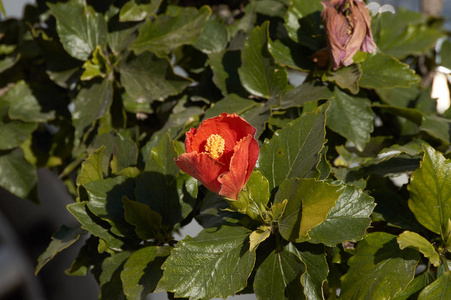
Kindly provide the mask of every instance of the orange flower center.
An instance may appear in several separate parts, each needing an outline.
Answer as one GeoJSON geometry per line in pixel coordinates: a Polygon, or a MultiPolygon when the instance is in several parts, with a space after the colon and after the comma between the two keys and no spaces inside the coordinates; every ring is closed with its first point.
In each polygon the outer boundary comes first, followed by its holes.
{"type": "Polygon", "coordinates": [[[225,149],[225,140],[218,134],[213,134],[206,140],[205,150],[211,158],[216,159],[217,159],[222,156],[223,153],[225,149]]]}

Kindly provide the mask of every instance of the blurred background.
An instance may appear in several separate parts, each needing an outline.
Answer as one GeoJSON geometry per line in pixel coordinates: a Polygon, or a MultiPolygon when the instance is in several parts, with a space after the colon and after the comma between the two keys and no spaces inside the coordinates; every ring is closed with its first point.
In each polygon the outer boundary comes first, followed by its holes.
{"type": "MultiPolygon", "coordinates": [[[[34,270],[39,256],[46,248],[52,235],[62,224],[72,227],[78,223],[66,209],[66,205],[72,203],[72,199],[68,194],[65,187],[55,174],[47,169],[42,169],[37,171],[39,179],[38,192],[42,204],[38,205],[14,196],[0,188],[0,300],[48,300],[97,299],[98,287],[93,276],[79,277],[72,277],[65,275],[64,270],[68,269],[83,243],[79,242],[59,254],[35,277],[34,270]]],[[[421,0],[378,0],[379,5],[389,4],[396,8],[402,6],[415,11],[426,11],[430,14],[437,14],[447,18],[446,28],[451,31],[451,0],[430,0],[422,1],[427,4],[423,8],[421,0]]],[[[21,18],[25,5],[35,3],[30,0],[2,0],[8,18],[21,18]]],[[[201,226],[194,224],[186,229],[182,234],[196,235],[201,226]]],[[[149,299],[167,299],[166,294],[158,294],[147,297],[149,299]]],[[[235,299],[256,299],[253,295],[233,297],[235,299]]]]}

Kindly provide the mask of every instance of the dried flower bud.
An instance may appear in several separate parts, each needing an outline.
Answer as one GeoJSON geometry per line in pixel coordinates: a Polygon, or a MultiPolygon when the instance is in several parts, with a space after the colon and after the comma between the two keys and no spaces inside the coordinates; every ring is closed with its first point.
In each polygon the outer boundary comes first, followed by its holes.
{"type": "Polygon", "coordinates": [[[326,0],[322,2],[324,9],[321,15],[325,25],[327,39],[333,62],[333,70],[343,66],[350,66],[353,62],[353,57],[358,50],[369,53],[375,52],[377,48],[371,32],[371,19],[368,10],[362,0],[326,0]]]}

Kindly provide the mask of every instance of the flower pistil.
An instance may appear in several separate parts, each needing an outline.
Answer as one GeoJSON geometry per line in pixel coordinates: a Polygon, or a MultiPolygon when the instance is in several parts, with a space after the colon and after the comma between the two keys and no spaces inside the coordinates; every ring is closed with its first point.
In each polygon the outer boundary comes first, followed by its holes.
{"type": "Polygon", "coordinates": [[[225,140],[218,134],[213,134],[206,140],[205,150],[211,158],[216,159],[220,158],[222,155],[225,149],[225,140]]]}

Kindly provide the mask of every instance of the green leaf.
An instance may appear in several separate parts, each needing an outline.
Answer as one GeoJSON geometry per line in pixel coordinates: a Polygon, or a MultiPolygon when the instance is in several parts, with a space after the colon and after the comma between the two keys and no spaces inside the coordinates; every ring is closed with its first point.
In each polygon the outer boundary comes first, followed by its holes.
{"type": "Polygon", "coordinates": [[[296,255],[286,250],[278,251],[274,250],[269,255],[257,269],[253,285],[254,291],[258,299],[303,299],[303,287],[300,280],[301,276],[305,271],[305,266],[296,255]]]}
{"type": "Polygon", "coordinates": [[[147,20],[140,28],[138,37],[130,47],[137,55],[145,51],[149,51],[154,53],[160,57],[166,56],[178,46],[193,44],[197,39],[201,33],[211,13],[211,9],[207,6],[203,6],[198,10],[192,7],[179,7],[171,6],[166,14],[159,15],[153,20],[147,20]]]}
{"type": "Polygon", "coordinates": [[[119,14],[119,18],[120,22],[135,21],[141,21],[149,17],[155,17],[155,12],[161,4],[162,0],[153,0],[149,3],[143,4],[137,4],[135,0],[131,0],[133,1],[126,2],[121,9],[119,14]]]}
{"type": "Polygon", "coordinates": [[[127,260],[120,275],[122,282],[124,293],[128,299],[145,299],[148,294],[154,290],[163,273],[161,267],[167,256],[169,256],[171,248],[170,246],[149,246],[140,249],[132,254],[127,260]]]}
{"type": "Polygon", "coordinates": [[[82,228],[88,230],[90,233],[106,242],[109,248],[116,250],[120,249],[123,244],[123,242],[115,236],[111,234],[108,230],[98,223],[101,220],[96,220],[96,218],[89,210],[85,201],[81,203],[75,203],[67,205],[68,211],[79,221],[82,226],[82,228]]]}
{"type": "Polygon", "coordinates": [[[442,117],[433,115],[423,116],[422,122],[420,130],[426,132],[432,136],[440,140],[447,145],[451,143],[451,135],[449,129],[451,125],[451,120],[446,119],[442,117]]]}
{"type": "Polygon", "coordinates": [[[97,77],[105,78],[111,71],[108,60],[103,53],[101,47],[97,46],[92,55],[92,58],[84,63],[82,66],[85,70],[81,76],[80,79],[85,81],[90,80],[97,77]]]}
{"type": "Polygon", "coordinates": [[[204,119],[207,119],[218,115],[224,112],[229,114],[236,113],[241,116],[245,113],[251,110],[256,107],[260,107],[260,103],[255,102],[249,99],[243,98],[235,94],[229,94],[224,98],[216,103],[210,108],[205,112],[204,119]]]}
{"type": "Polygon", "coordinates": [[[207,54],[221,52],[226,48],[228,41],[227,27],[222,23],[214,19],[208,19],[202,32],[199,37],[193,45],[197,49],[207,54]]]}
{"type": "Polygon", "coordinates": [[[161,228],[161,224],[162,218],[158,213],[150,209],[150,208],[147,204],[143,204],[135,201],[130,200],[126,197],[123,197],[122,200],[124,204],[125,220],[129,223],[135,226],[135,230],[136,234],[139,238],[143,240],[147,240],[155,238],[159,229],[161,228]]]}
{"type": "Polygon", "coordinates": [[[76,180],[77,187],[78,186],[94,181],[101,180],[103,179],[102,162],[104,157],[104,153],[105,147],[103,146],[96,150],[88,156],[88,157],[81,165],[81,171],[76,180]]]}
{"type": "Polygon", "coordinates": [[[166,58],[159,58],[148,51],[138,56],[131,54],[121,62],[120,70],[121,76],[121,82],[129,96],[137,99],[138,103],[151,103],[155,100],[163,101],[167,97],[181,93],[191,82],[191,80],[175,74],[169,62],[166,58]]]}
{"type": "Polygon", "coordinates": [[[208,53],[208,63],[213,73],[213,77],[212,79],[217,88],[221,90],[222,95],[226,97],[226,98],[233,94],[238,95],[247,99],[248,94],[242,85],[238,72],[238,69],[241,65],[241,52],[237,50],[232,51],[224,51],[216,53],[208,53]]]}
{"type": "Polygon", "coordinates": [[[137,162],[138,154],[138,149],[136,144],[131,138],[127,137],[118,134],[113,136],[116,137],[112,141],[112,159],[110,163],[111,169],[114,174],[118,174],[123,170],[131,166],[135,166],[137,162]]]}
{"type": "Polygon", "coordinates": [[[332,98],[334,95],[327,86],[317,81],[306,81],[299,86],[291,90],[282,96],[281,103],[281,108],[284,109],[292,107],[298,107],[302,106],[306,103],[321,100],[326,100],[332,98]]]}
{"type": "Polygon", "coordinates": [[[428,229],[436,233],[441,235],[443,241],[447,236],[447,227],[448,219],[451,219],[451,161],[444,158],[442,154],[435,151],[432,147],[426,146],[423,160],[419,168],[412,173],[408,187],[410,194],[409,207],[419,222],[428,229]]]}
{"type": "Polygon", "coordinates": [[[305,38],[302,33],[302,31],[308,31],[309,28],[303,28],[302,25],[306,26],[317,27],[321,22],[319,17],[319,13],[323,10],[323,7],[320,0],[312,0],[308,1],[300,0],[292,0],[288,9],[285,19],[285,26],[287,30],[288,34],[293,41],[300,43],[313,43],[309,40],[305,41],[301,38],[305,38]],[[303,17],[308,22],[299,22],[303,17]]]}
{"type": "Polygon", "coordinates": [[[38,265],[36,266],[35,275],[42,269],[42,267],[55,257],[55,255],[67,248],[77,241],[80,237],[85,231],[79,227],[71,228],[63,225],[52,235],[52,239],[47,248],[38,258],[38,265]]]}
{"type": "Polygon", "coordinates": [[[420,93],[418,86],[414,85],[409,86],[411,87],[405,88],[379,89],[376,90],[376,92],[384,103],[388,104],[392,106],[405,107],[409,107],[413,101],[414,101],[419,97],[420,93]]]}
{"type": "MultiPolygon", "coordinates": [[[[24,142],[31,137],[32,132],[36,129],[37,125],[36,123],[27,123],[20,121],[11,120],[8,115],[9,103],[0,98],[0,126],[1,130],[0,141],[0,150],[7,150],[15,148],[19,146],[24,142]]],[[[14,101],[18,101],[15,98],[14,101]]]]}
{"type": "Polygon", "coordinates": [[[126,261],[129,257],[131,253],[127,251],[123,251],[121,252],[115,253],[110,257],[106,258],[102,263],[101,270],[102,268],[102,273],[100,274],[99,283],[100,287],[99,300],[108,300],[112,299],[117,300],[126,300],[123,289],[123,285],[120,276],[123,269],[126,261]]]}
{"type": "Polygon", "coordinates": [[[396,294],[393,300],[403,300],[418,299],[416,298],[419,294],[422,289],[436,279],[434,277],[431,273],[427,272],[424,272],[424,273],[414,278],[409,284],[406,288],[406,289],[396,294]]]}
{"type": "Polygon", "coordinates": [[[432,283],[423,289],[418,298],[418,300],[432,300],[445,299],[451,295],[451,272],[448,271],[432,283]]]}
{"type": "Polygon", "coordinates": [[[176,247],[172,250],[171,254],[162,267],[164,271],[163,276],[156,288],[156,292],[167,291],[174,292],[176,297],[190,297],[190,299],[208,299],[218,297],[226,298],[235,294],[247,286],[247,280],[255,264],[255,252],[249,252],[249,236],[252,232],[242,226],[224,226],[217,228],[204,229],[195,238],[187,237],[179,242],[176,247]]]}
{"type": "Polygon", "coordinates": [[[65,50],[73,57],[83,61],[87,60],[99,44],[105,50],[106,42],[107,28],[105,20],[102,15],[98,13],[90,6],[86,6],[85,2],[76,0],[72,0],[66,3],[56,3],[58,4],[47,3],[51,12],[57,21],[57,31],[61,42],[65,50]]]}
{"type": "Polygon", "coordinates": [[[306,268],[305,273],[301,277],[301,282],[304,288],[304,294],[307,300],[324,300],[323,285],[329,273],[329,268],[326,259],[326,255],[323,247],[319,245],[313,245],[309,243],[304,243],[295,245],[290,242],[286,248],[286,249],[297,256],[304,264],[306,268]]]}
{"type": "Polygon", "coordinates": [[[17,148],[9,151],[0,151],[0,186],[16,196],[23,198],[27,198],[33,201],[37,201],[36,189],[37,181],[36,168],[25,159],[21,148],[17,148]]]}
{"type": "Polygon", "coordinates": [[[254,231],[251,233],[249,238],[250,242],[250,246],[249,251],[254,251],[258,245],[270,237],[271,233],[271,231],[269,227],[265,229],[258,229],[254,231]]]}
{"type": "Polygon", "coordinates": [[[381,26],[380,34],[377,41],[378,48],[384,53],[391,54],[397,58],[403,59],[409,55],[420,55],[432,48],[438,39],[445,34],[432,26],[428,26],[426,18],[419,13],[409,11],[400,7],[395,14],[381,14],[381,18],[380,22],[381,26]]]}
{"type": "Polygon", "coordinates": [[[246,185],[246,189],[248,197],[250,202],[250,206],[248,209],[252,210],[254,215],[258,217],[261,207],[266,207],[269,201],[270,197],[269,183],[267,179],[258,171],[254,170],[251,174],[246,185]]]}
{"type": "Polygon", "coordinates": [[[72,112],[72,121],[75,128],[75,137],[80,139],[89,126],[95,121],[102,117],[107,111],[112,102],[113,92],[112,82],[108,79],[104,79],[99,83],[94,83],[87,88],[83,88],[77,95],[74,102],[74,108],[72,112]]]}
{"type": "Polygon", "coordinates": [[[244,49],[242,52],[242,65],[238,72],[243,85],[249,93],[260,97],[267,98],[276,97],[283,93],[288,83],[288,76],[284,67],[277,65],[268,50],[268,32],[269,22],[264,22],[261,27],[256,27],[250,34],[244,45],[244,49]]]}
{"type": "Polygon", "coordinates": [[[361,64],[362,75],[359,82],[360,87],[373,89],[382,88],[408,87],[412,84],[419,82],[420,78],[408,65],[401,62],[392,56],[380,53],[377,53],[372,55],[368,55],[366,59],[361,64]]]}
{"type": "Polygon", "coordinates": [[[271,140],[266,140],[261,148],[260,155],[257,165],[258,170],[269,180],[271,191],[285,180],[289,178],[298,177],[303,177],[318,163],[320,156],[319,154],[325,142],[325,114],[326,106],[321,106],[313,112],[304,115],[290,123],[282,129],[275,132],[271,140]]]}
{"type": "Polygon", "coordinates": [[[346,187],[336,202],[335,206],[330,211],[325,221],[324,222],[312,229],[309,233],[311,243],[321,243],[332,247],[339,243],[347,241],[352,241],[354,242],[362,239],[371,222],[369,217],[371,214],[375,206],[373,198],[353,186],[346,186],[346,187]]]}
{"type": "Polygon", "coordinates": [[[26,122],[46,122],[55,118],[55,111],[47,112],[42,112],[42,108],[38,101],[33,94],[31,90],[25,81],[22,80],[18,82],[11,88],[1,97],[1,101],[6,101],[9,105],[9,117],[13,120],[20,120],[26,122]]]}
{"type": "Polygon", "coordinates": [[[132,179],[122,176],[118,176],[116,177],[93,181],[83,184],[89,198],[87,205],[90,211],[100,218],[108,222],[113,227],[109,230],[119,236],[126,236],[133,232],[133,229],[124,221],[124,210],[122,202],[122,197],[134,197],[134,182],[132,179]]]}
{"type": "Polygon", "coordinates": [[[303,71],[307,72],[315,67],[314,62],[310,59],[311,51],[306,47],[287,39],[281,40],[276,40],[272,41],[270,38],[268,45],[268,49],[271,54],[274,58],[276,63],[296,70],[303,71]]]}
{"type": "MultiPolygon", "coordinates": [[[[188,195],[178,193],[177,184],[177,180],[178,176],[183,176],[174,161],[177,156],[175,148],[168,134],[166,134],[159,142],[157,147],[152,148],[150,157],[145,158],[145,170],[137,180],[135,193],[137,201],[149,205],[151,209],[157,212],[163,217],[162,221],[164,225],[172,226],[181,221],[191,212],[184,206],[185,199],[189,206],[191,201],[188,195]]],[[[189,179],[185,176],[180,179],[189,179]]]]}
{"type": "Polygon", "coordinates": [[[341,186],[332,185],[322,181],[318,181],[314,179],[301,179],[295,178],[284,181],[280,186],[275,196],[274,204],[280,203],[287,198],[288,202],[286,207],[279,223],[279,231],[286,240],[296,242],[308,240],[308,235],[311,230],[325,221],[330,211],[334,206],[339,197],[342,192],[341,186]]]}
{"type": "Polygon", "coordinates": [[[440,59],[441,57],[441,65],[449,69],[451,69],[451,57],[448,55],[446,54],[451,53],[451,41],[449,40],[445,40],[447,41],[444,41],[441,47],[440,54],[441,54],[440,59]]]}
{"type": "Polygon", "coordinates": [[[396,236],[381,232],[375,232],[366,235],[364,239],[357,245],[355,255],[349,259],[348,263],[350,267],[349,271],[342,278],[342,292],[340,296],[344,299],[390,299],[397,293],[405,289],[405,288],[413,278],[416,266],[420,258],[417,251],[410,249],[400,250],[396,240],[396,236]]]}
{"type": "Polygon", "coordinates": [[[359,91],[359,81],[362,75],[362,71],[360,69],[358,64],[353,64],[353,65],[346,67],[339,68],[339,69],[326,74],[323,77],[323,81],[330,81],[336,83],[339,87],[343,89],[347,89],[353,94],[357,94],[359,91]]]}
{"type": "Polygon", "coordinates": [[[408,247],[416,249],[429,259],[430,262],[436,267],[438,267],[440,263],[440,258],[433,245],[426,239],[417,233],[409,231],[404,231],[397,239],[400,249],[404,249],[408,247]]]}
{"type": "Polygon", "coordinates": [[[275,17],[284,18],[287,9],[281,1],[271,0],[260,0],[255,3],[255,8],[258,13],[272,17],[275,17]]]}
{"type": "Polygon", "coordinates": [[[363,150],[370,139],[370,135],[374,128],[373,119],[374,121],[374,115],[371,109],[371,101],[367,98],[349,95],[336,88],[334,92],[335,98],[330,101],[331,105],[327,113],[327,126],[332,130],[347,138],[349,141],[353,142],[359,151],[363,151],[363,150]]]}
{"type": "Polygon", "coordinates": [[[389,105],[379,104],[376,103],[372,105],[372,107],[376,107],[380,109],[383,113],[389,113],[393,115],[402,117],[416,124],[417,125],[421,125],[421,124],[423,117],[423,113],[419,110],[411,108],[398,107],[389,105]]]}

